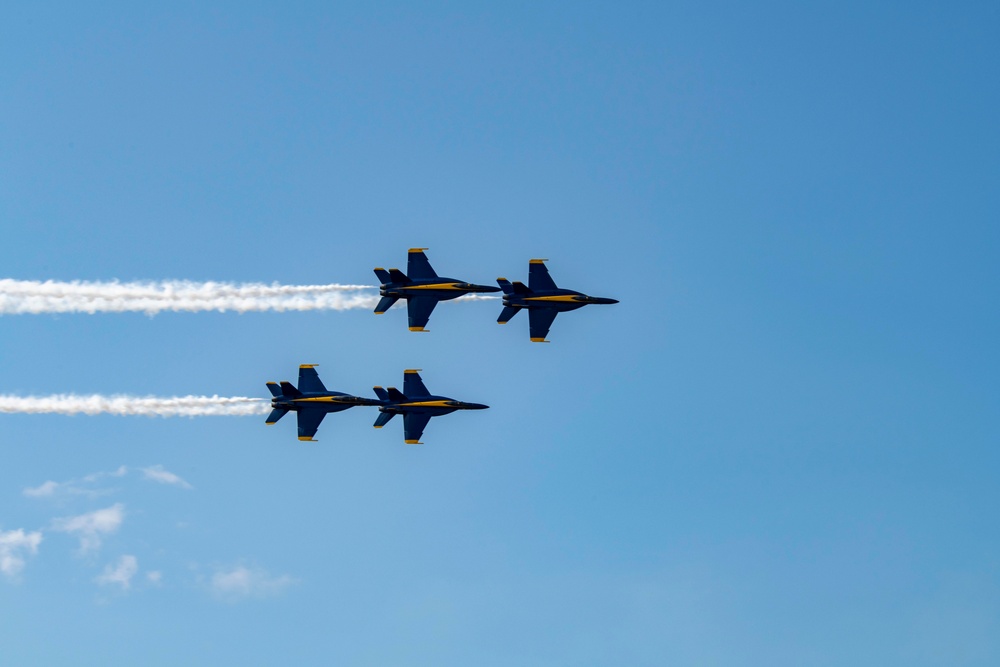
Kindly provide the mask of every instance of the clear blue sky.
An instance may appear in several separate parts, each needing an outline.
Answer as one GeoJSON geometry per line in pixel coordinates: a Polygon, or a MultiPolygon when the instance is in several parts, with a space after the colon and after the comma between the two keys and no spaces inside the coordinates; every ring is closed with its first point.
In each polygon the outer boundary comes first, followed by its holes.
{"type": "Polygon", "coordinates": [[[493,407],[433,420],[420,447],[403,446],[399,423],[375,432],[371,409],[329,416],[314,443],[298,443],[289,420],[265,429],[262,418],[167,419],[0,415],[0,532],[43,535],[17,575],[0,575],[0,651],[4,664],[275,665],[997,665],[1000,661],[999,427],[1000,253],[1000,9],[995,2],[935,3],[462,3],[171,3],[171,7],[42,2],[7,6],[0,27],[0,277],[27,279],[185,279],[309,283],[374,281],[372,267],[403,265],[407,248],[422,245],[441,274],[477,282],[526,278],[528,258],[545,256],[559,285],[622,300],[559,317],[547,345],[529,344],[526,320],[496,326],[497,303],[443,304],[424,335],[409,334],[401,312],[15,316],[0,318],[0,392],[266,395],[265,380],[293,379],[299,363],[315,363],[330,388],[365,395],[418,366],[430,390],[493,407]],[[64,518],[101,515],[115,525],[85,549],[64,518]],[[24,494],[50,480],[60,485],[48,499],[24,494]],[[134,565],[128,591],[114,581],[134,565]]]}

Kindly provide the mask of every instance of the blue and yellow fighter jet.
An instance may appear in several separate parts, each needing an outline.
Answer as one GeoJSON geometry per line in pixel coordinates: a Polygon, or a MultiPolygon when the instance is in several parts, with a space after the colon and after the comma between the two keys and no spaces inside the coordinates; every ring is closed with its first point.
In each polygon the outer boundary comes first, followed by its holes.
{"type": "Polygon", "coordinates": [[[314,365],[300,365],[299,370],[298,388],[286,381],[279,383],[267,382],[267,386],[273,396],[271,404],[272,410],[266,421],[266,425],[273,425],[289,411],[297,412],[298,436],[299,441],[311,441],[326,414],[345,410],[355,406],[379,406],[382,402],[327,390],[319,377],[314,365]]]}
{"type": "Polygon", "coordinates": [[[520,282],[511,283],[506,278],[500,277],[497,281],[504,293],[502,311],[498,319],[498,324],[505,324],[522,309],[528,309],[530,337],[531,342],[550,342],[545,339],[554,320],[558,313],[574,310],[590,304],[617,304],[617,300],[609,298],[587,296],[579,292],[558,288],[551,277],[545,264],[546,259],[530,259],[529,264],[529,273],[528,286],[520,282]]]}
{"type": "Polygon", "coordinates": [[[441,396],[431,395],[425,386],[419,374],[419,369],[409,369],[404,371],[404,387],[402,393],[394,387],[384,388],[380,386],[374,387],[374,391],[381,401],[380,414],[374,424],[374,428],[381,428],[397,414],[402,414],[404,422],[404,439],[406,444],[422,444],[419,440],[431,417],[448,414],[458,410],[474,410],[485,409],[490,406],[476,403],[468,403],[441,396]]]}
{"type": "Polygon", "coordinates": [[[380,294],[382,298],[374,310],[375,314],[383,314],[400,298],[406,299],[410,331],[425,331],[425,327],[434,308],[439,301],[448,300],[470,293],[490,293],[501,291],[493,286],[478,285],[438,276],[431,266],[424,252],[425,248],[411,248],[408,252],[407,272],[405,276],[399,269],[374,268],[374,272],[380,281],[380,294]]]}

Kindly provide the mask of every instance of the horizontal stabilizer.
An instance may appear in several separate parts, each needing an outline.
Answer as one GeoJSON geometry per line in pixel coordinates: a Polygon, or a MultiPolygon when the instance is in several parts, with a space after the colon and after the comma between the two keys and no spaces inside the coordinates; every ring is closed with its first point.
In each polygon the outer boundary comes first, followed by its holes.
{"type": "Polygon", "coordinates": [[[273,424],[280,420],[289,410],[282,408],[274,408],[271,412],[267,418],[265,423],[269,425],[273,424]]]}
{"type": "Polygon", "coordinates": [[[389,396],[385,389],[381,386],[377,386],[373,388],[373,389],[378,398],[382,401],[389,401],[389,396]]]}
{"type": "Polygon", "coordinates": [[[398,284],[407,284],[411,282],[409,278],[403,272],[398,269],[393,268],[389,270],[390,282],[398,284]]]}
{"type": "Polygon", "coordinates": [[[395,387],[389,387],[387,390],[388,399],[391,401],[396,403],[405,402],[408,400],[406,396],[395,387]]]}
{"type": "Polygon", "coordinates": [[[532,291],[521,282],[515,281],[512,285],[513,293],[520,294],[528,294],[532,291]]]}
{"type": "Polygon", "coordinates": [[[287,397],[298,397],[303,394],[297,389],[289,382],[283,380],[280,384],[281,394],[287,397]]]}
{"type": "Polygon", "coordinates": [[[274,397],[278,397],[282,396],[282,393],[280,387],[277,383],[273,382],[267,382],[267,386],[269,390],[274,397]]]}
{"type": "Polygon", "coordinates": [[[508,307],[504,307],[497,321],[500,324],[505,324],[511,319],[519,312],[520,308],[508,307]]]}
{"type": "Polygon", "coordinates": [[[374,428],[382,428],[386,424],[394,417],[396,413],[392,412],[383,412],[379,414],[379,415],[374,424],[374,428]]]}
{"type": "Polygon", "coordinates": [[[384,313],[395,304],[399,297],[382,297],[376,307],[374,311],[377,314],[382,314],[384,313]]]}
{"type": "Polygon", "coordinates": [[[387,284],[391,282],[391,278],[389,272],[382,268],[375,268],[374,272],[381,284],[387,284]]]}

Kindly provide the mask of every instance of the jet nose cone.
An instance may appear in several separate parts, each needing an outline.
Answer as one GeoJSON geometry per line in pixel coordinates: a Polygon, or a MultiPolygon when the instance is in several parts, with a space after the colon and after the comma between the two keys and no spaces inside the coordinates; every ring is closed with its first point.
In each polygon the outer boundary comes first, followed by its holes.
{"type": "Polygon", "coordinates": [[[498,287],[482,285],[472,285],[472,286],[476,292],[487,293],[494,293],[502,290],[498,287]]]}
{"type": "Polygon", "coordinates": [[[611,298],[595,297],[593,301],[597,304],[607,304],[605,305],[618,304],[619,301],[611,298]]]}
{"type": "Polygon", "coordinates": [[[472,409],[477,410],[484,409],[488,409],[489,407],[488,405],[476,403],[465,403],[464,405],[465,409],[472,409]]]}

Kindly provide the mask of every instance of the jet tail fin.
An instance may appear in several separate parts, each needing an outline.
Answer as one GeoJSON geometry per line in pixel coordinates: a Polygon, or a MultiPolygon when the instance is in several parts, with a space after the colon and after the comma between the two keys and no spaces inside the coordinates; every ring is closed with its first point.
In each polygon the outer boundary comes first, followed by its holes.
{"type": "Polygon", "coordinates": [[[527,294],[530,292],[529,288],[522,283],[523,282],[516,281],[512,283],[505,278],[501,277],[496,280],[505,295],[520,294],[527,294]]]}
{"type": "Polygon", "coordinates": [[[384,313],[395,304],[399,297],[382,297],[376,307],[374,311],[375,314],[382,314],[384,313]]]}
{"type": "Polygon", "coordinates": [[[274,408],[271,412],[267,418],[265,423],[268,425],[272,425],[281,419],[289,410],[282,408],[274,408]]]}
{"type": "Polygon", "coordinates": [[[273,397],[279,397],[283,395],[279,385],[274,382],[267,382],[266,384],[273,397]]]}
{"type": "Polygon", "coordinates": [[[287,397],[297,397],[303,394],[297,389],[289,382],[283,380],[280,384],[281,394],[287,397]]]}
{"type": "Polygon", "coordinates": [[[505,324],[511,319],[518,313],[520,309],[511,307],[504,307],[497,321],[500,324],[505,324]]]}
{"type": "Polygon", "coordinates": [[[411,282],[409,278],[403,272],[398,269],[389,269],[390,282],[394,283],[403,284],[407,284],[411,282]]]}
{"type": "Polygon", "coordinates": [[[516,280],[512,285],[515,293],[522,294],[527,294],[531,292],[530,288],[523,283],[516,280]]]}

